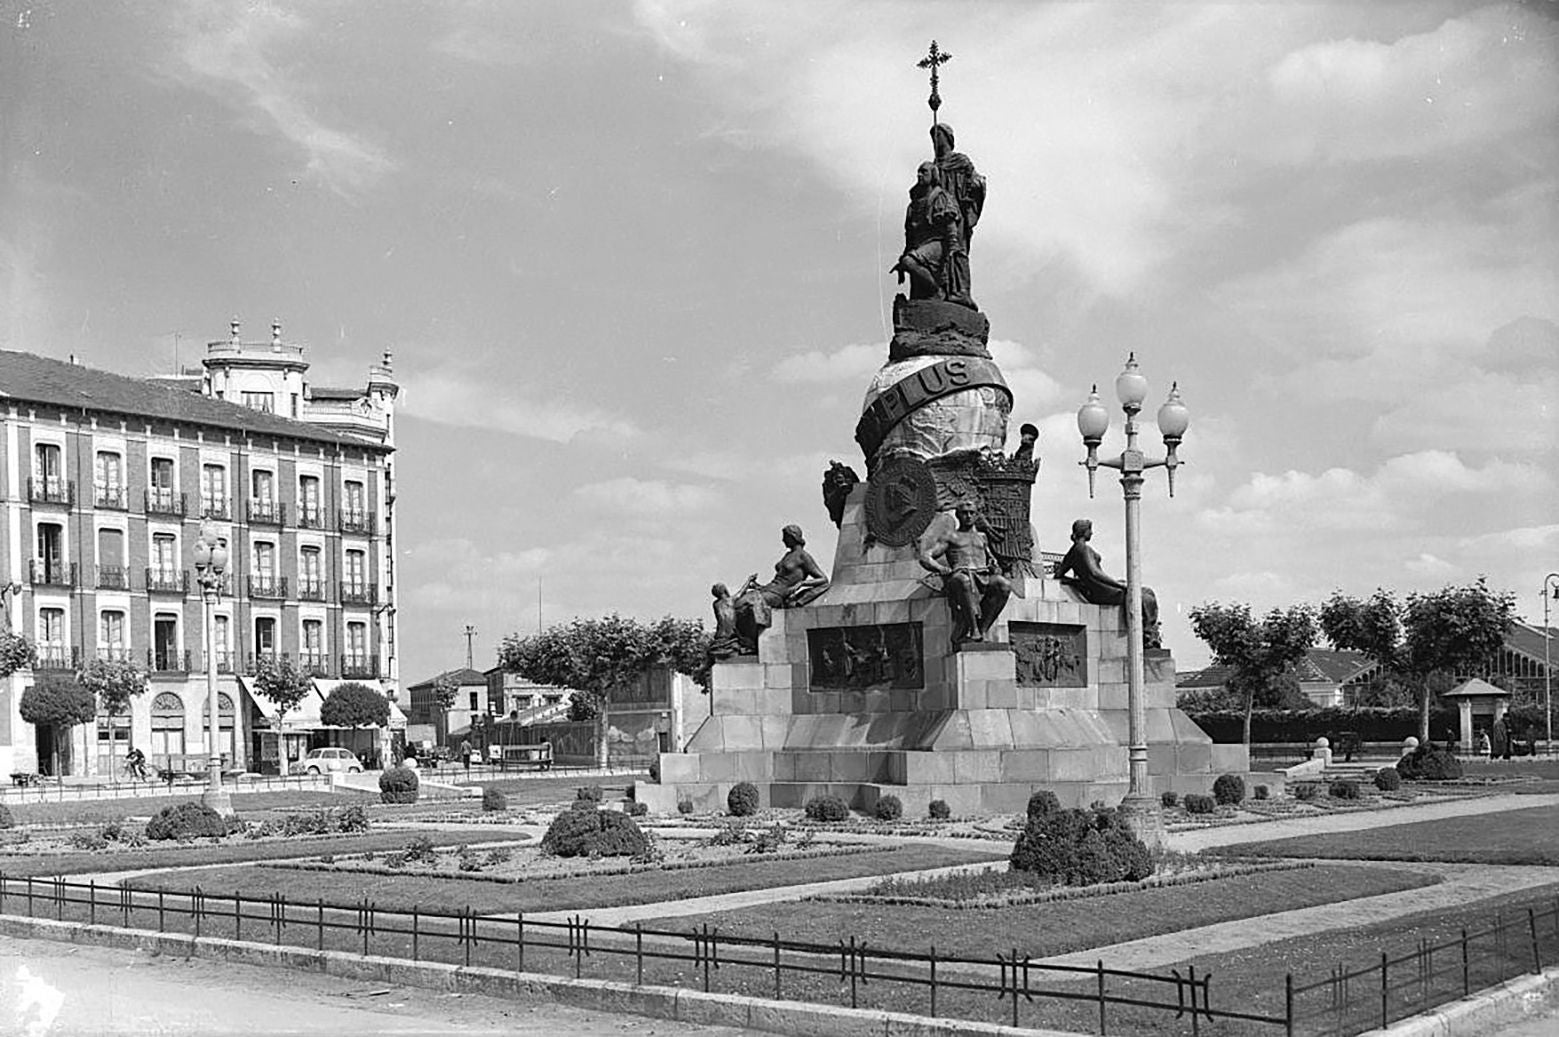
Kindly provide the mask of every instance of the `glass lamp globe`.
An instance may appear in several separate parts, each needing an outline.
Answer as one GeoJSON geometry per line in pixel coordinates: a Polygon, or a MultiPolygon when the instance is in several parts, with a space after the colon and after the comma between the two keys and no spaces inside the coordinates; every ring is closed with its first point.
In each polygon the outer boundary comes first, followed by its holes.
{"type": "Polygon", "coordinates": [[[1183,437],[1189,425],[1189,413],[1178,391],[1177,383],[1173,383],[1168,398],[1158,411],[1157,420],[1160,431],[1166,440],[1171,438],[1178,439],[1183,437]]]}
{"type": "Polygon", "coordinates": [[[193,546],[193,557],[194,565],[199,569],[203,569],[210,565],[212,557],[211,546],[202,534],[196,540],[193,546]]]}
{"type": "Polygon", "coordinates": [[[1080,434],[1084,440],[1101,440],[1108,428],[1110,420],[1108,410],[1101,404],[1096,384],[1092,389],[1088,399],[1077,413],[1077,423],[1080,434]]]}
{"type": "Polygon", "coordinates": [[[220,573],[225,571],[229,558],[229,553],[227,547],[219,539],[210,550],[210,565],[214,571],[220,573]]]}
{"type": "Polygon", "coordinates": [[[1118,399],[1124,408],[1133,409],[1140,407],[1148,392],[1148,383],[1146,377],[1141,374],[1133,352],[1129,356],[1124,370],[1117,376],[1115,385],[1118,399]]]}

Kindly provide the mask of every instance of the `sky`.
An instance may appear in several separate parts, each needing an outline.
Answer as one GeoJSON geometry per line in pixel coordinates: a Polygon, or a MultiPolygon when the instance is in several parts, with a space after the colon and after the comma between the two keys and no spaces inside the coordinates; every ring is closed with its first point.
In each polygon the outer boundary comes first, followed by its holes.
{"type": "MultiPolygon", "coordinates": [[[[1068,3],[413,2],[0,3],[0,345],[144,376],[194,362],[236,315],[260,339],[274,317],[308,352],[314,385],[359,385],[385,349],[403,387],[397,430],[401,674],[406,684],[465,663],[465,625],[476,627],[475,664],[491,665],[502,637],[583,615],[708,616],[708,586],[770,569],[784,524],[799,523],[825,569],[835,545],[818,486],[831,458],[865,469],[852,435],[866,384],[885,360],[906,192],[929,149],[926,75],[914,66],[933,38],[955,58],[942,69],[943,118],[990,185],[972,264],[974,296],[992,323],[992,350],[1016,396],[1013,420],[1042,428],[1032,514],[1042,548],[1063,551],[1072,519],[1092,516],[1105,569],[1125,576],[1122,493],[1106,471],[1090,501],[1074,415],[1096,381],[1105,397],[1130,351],[1151,383],[1149,415],[1176,381],[1192,415],[1174,495],[1150,472],[1142,506],[1143,567],[1181,670],[1208,662],[1186,616],[1199,602],[1248,602],[1257,612],[1346,592],[1433,590],[1485,576],[1536,620],[1543,577],[1559,556],[1559,5],[1443,2],[1068,3]]],[[[1118,409],[1105,450],[1121,448],[1118,409]]]]}

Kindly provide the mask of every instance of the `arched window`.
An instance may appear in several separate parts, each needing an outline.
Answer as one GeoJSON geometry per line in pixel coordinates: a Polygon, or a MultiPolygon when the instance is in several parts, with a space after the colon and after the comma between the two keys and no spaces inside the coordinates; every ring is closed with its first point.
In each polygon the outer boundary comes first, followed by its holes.
{"type": "Polygon", "coordinates": [[[177,694],[164,692],[157,694],[152,703],[151,752],[153,756],[177,755],[185,753],[185,709],[182,701],[177,694]]]}
{"type": "MultiPolygon", "coordinates": [[[[226,692],[218,692],[219,725],[219,739],[220,751],[231,765],[237,758],[235,751],[236,721],[233,699],[226,692]]],[[[202,708],[202,734],[209,732],[210,716],[209,699],[206,699],[202,708]]]]}

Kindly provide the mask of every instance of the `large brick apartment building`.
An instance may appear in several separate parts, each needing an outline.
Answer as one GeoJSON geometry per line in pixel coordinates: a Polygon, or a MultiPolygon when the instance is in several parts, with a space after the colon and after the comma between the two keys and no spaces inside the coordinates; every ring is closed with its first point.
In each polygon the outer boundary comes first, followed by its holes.
{"type": "Polygon", "coordinates": [[[395,698],[397,682],[394,561],[394,405],[399,392],[388,352],[360,390],[309,386],[303,348],[283,342],[278,324],[267,342],[242,342],[236,320],[227,339],[209,344],[202,366],[168,378],[132,378],[27,353],[0,351],[0,588],[4,588],[4,620],[37,645],[38,665],[0,681],[0,773],[112,774],[132,743],[160,765],[207,754],[206,666],[219,672],[219,742],[232,767],[273,772],[281,754],[293,760],[313,745],[335,740],[318,722],[318,703],[338,681],[359,680],[395,698]],[[74,679],[79,666],[93,657],[131,659],[150,672],[150,686],[125,716],[72,728],[63,738],[22,721],[18,704],[28,685],[74,679]],[[202,522],[212,522],[230,549],[227,584],[214,612],[214,659],[205,659],[202,603],[192,569],[192,548],[202,522]],[[247,679],[261,657],[288,656],[316,677],[315,696],[277,723],[271,704],[253,695],[247,679]]]}

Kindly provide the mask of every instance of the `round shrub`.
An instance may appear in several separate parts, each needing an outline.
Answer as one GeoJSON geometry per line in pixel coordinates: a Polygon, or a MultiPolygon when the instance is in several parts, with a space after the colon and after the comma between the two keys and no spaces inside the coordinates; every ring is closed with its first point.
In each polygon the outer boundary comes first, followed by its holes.
{"type": "Polygon", "coordinates": [[[643,816],[649,814],[649,808],[647,804],[636,800],[628,804],[628,815],[634,817],[643,816]]]}
{"type": "Polygon", "coordinates": [[[945,820],[951,818],[951,812],[949,804],[945,800],[939,799],[931,801],[928,806],[928,813],[929,817],[935,820],[945,820]]]}
{"type": "Polygon", "coordinates": [[[1184,795],[1182,802],[1187,813],[1199,815],[1214,813],[1217,804],[1213,796],[1195,793],[1184,795]]]}
{"type": "Polygon", "coordinates": [[[1174,790],[1166,790],[1161,793],[1161,806],[1168,808],[1173,808],[1179,803],[1179,794],[1174,790]]]}
{"type": "Polygon", "coordinates": [[[650,761],[648,768],[648,777],[650,782],[655,783],[659,783],[660,779],[660,766],[658,758],[650,761]]]}
{"type": "Polygon", "coordinates": [[[420,783],[416,771],[403,765],[397,765],[386,770],[380,775],[379,784],[382,802],[406,804],[417,803],[420,783]]]}
{"type": "Polygon", "coordinates": [[[1310,782],[1296,784],[1291,791],[1295,799],[1301,801],[1308,801],[1313,800],[1319,795],[1319,787],[1317,783],[1310,782]]]}
{"type": "Polygon", "coordinates": [[[1143,843],[1127,828],[1116,809],[1063,809],[1031,817],[1015,843],[1010,862],[1012,870],[1031,873],[1059,884],[1084,885],[1145,878],[1153,872],[1152,856],[1143,843]]]}
{"type": "Polygon", "coordinates": [[[684,815],[688,815],[694,813],[695,807],[691,800],[687,799],[679,799],[677,806],[678,812],[684,815]]]}
{"type": "Polygon", "coordinates": [[[1360,798],[1360,788],[1357,782],[1348,780],[1339,780],[1331,783],[1328,790],[1329,794],[1332,798],[1343,800],[1356,800],[1360,798]]]}
{"type": "Polygon", "coordinates": [[[1395,766],[1401,777],[1409,780],[1430,781],[1454,780],[1462,777],[1462,765],[1455,755],[1445,750],[1420,746],[1402,758],[1395,766]]]}
{"type": "Polygon", "coordinates": [[[1378,790],[1387,792],[1399,790],[1402,784],[1402,778],[1400,772],[1394,767],[1387,767],[1379,770],[1374,774],[1373,781],[1378,790]]]}
{"type": "Polygon", "coordinates": [[[1042,789],[1033,793],[1028,800],[1026,808],[1026,815],[1030,819],[1052,813],[1059,812],[1062,808],[1060,801],[1053,791],[1042,789]]]}
{"type": "Polygon", "coordinates": [[[878,820],[889,821],[900,819],[903,811],[901,801],[897,796],[890,794],[878,797],[874,809],[874,814],[878,820]]]}
{"type": "Polygon", "coordinates": [[[595,785],[577,788],[576,801],[599,804],[602,801],[603,793],[601,786],[595,785]]]}
{"type": "Polygon", "coordinates": [[[1259,801],[1263,801],[1269,799],[1270,793],[1269,785],[1259,784],[1254,787],[1253,791],[1254,799],[1259,801]]]}
{"type": "Polygon", "coordinates": [[[8,829],[14,827],[14,819],[10,811],[4,804],[0,804],[0,829],[8,829]]]}
{"type": "Polygon", "coordinates": [[[213,809],[197,802],[185,802],[163,808],[147,822],[144,835],[150,840],[180,840],[205,837],[218,838],[227,834],[228,827],[225,819],[213,809]]]}
{"type": "Polygon", "coordinates": [[[336,830],[344,833],[369,831],[370,822],[366,809],[361,805],[355,804],[341,809],[336,820],[336,830]]]}
{"type": "Polygon", "coordinates": [[[733,816],[740,817],[751,816],[757,812],[760,800],[759,791],[753,783],[742,781],[733,786],[727,797],[727,805],[729,813],[733,816]]]}
{"type": "Polygon", "coordinates": [[[1222,774],[1215,780],[1212,792],[1214,800],[1220,805],[1238,805],[1244,801],[1246,792],[1245,784],[1242,778],[1233,774],[1222,774]]]}
{"type": "Polygon", "coordinates": [[[843,799],[836,795],[818,795],[808,800],[804,806],[805,816],[816,821],[833,822],[846,820],[850,814],[849,808],[843,799]]]}
{"type": "Polygon", "coordinates": [[[646,856],[649,851],[648,840],[635,822],[625,814],[614,811],[590,810],[571,810],[558,813],[539,845],[543,852],[562,857],[586,856],[593,857],[629,856],[633,857],[646,856]]]}
{"type": "Polygon", "coordinates": [[[505,794],[499,789],[492,787],[488,787],[483,790],[482,801],[483,812],[492,812],[503,811],[507,809],[507,802],[505,794]]]}

